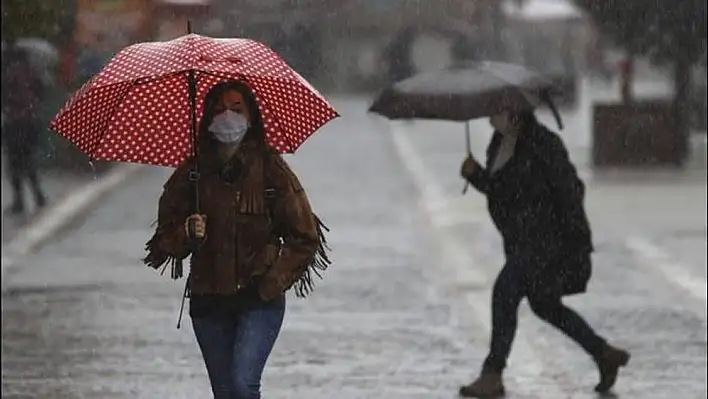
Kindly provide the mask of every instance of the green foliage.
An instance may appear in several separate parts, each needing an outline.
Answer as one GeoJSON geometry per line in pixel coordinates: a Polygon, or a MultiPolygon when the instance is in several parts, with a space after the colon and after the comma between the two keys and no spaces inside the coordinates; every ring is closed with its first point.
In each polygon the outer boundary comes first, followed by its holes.
{"type": "Polygon", "coordinates": [[[706,52],[706,0],[574,0],[577,4],[586,10],[601,30],[622,47],[633,53],[647,56],[661,62],[681,60],[692,64],[700,61],[706,52]]]}

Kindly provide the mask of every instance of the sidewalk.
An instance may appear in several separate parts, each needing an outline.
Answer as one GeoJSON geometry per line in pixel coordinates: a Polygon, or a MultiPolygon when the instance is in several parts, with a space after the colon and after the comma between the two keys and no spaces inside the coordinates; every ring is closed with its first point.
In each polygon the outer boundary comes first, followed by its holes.
{"type": "MultiPolygon", "coordinates": [[[[3,165],[2,172],[1,202],[2,208],[2,241],[3,245],[7,244],[24,225],[37,217],[34,207],[34,200],[32,197],[28,186],[23,187],[26,200],[27,214],[22,216],[14,216],[4,212],[10,205],[13,199],[13,194],[7,177],[5,169],[3,165]]],[[[64,196],[93,179],[93,176],[79,175],[74,175],[66,172],[50,170],[50,171],[40,171],[40,180],[48,199],[47,207],[50,207],[61,200],[64,196]]]]}

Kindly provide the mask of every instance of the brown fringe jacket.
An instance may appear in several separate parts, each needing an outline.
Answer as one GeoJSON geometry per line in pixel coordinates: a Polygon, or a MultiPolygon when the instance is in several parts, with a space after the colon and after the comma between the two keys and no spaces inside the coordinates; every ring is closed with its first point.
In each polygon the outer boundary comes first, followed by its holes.
{"type": "Polygon", "coordinates": [[[295,175],[279,154],[245,142],[226,166],[219,165],[215,154],[204,154],[200,159],[199,199],[201,208],[200,213],[206,215],[206,236],[197,248],[188,241],[184,221],[194,210],[195,188],[189,177],[195,161],[190,160],[177,169],[165,185],[159,204],[157,227],[155,234],[146,246],[148,254],[144,260],[147,265],[156,269],[171,262],[173,270],[173,278],[181,278],[181,261],[191,254],[188,288],[190,294],[203,295],[233,295],[254,282],[258,283],[257,291],[262,299],[268,301],[278,296],[295,285],[297,296],[305,296],[312,288],[312,272],[321,278],[320,271],[326,269],[330,262],[325,251],[326,243],[322,230],[326,228],[312,212],[307,196],[295,175]],[[234,177],[229,176],[232,169],[234,177]]]}

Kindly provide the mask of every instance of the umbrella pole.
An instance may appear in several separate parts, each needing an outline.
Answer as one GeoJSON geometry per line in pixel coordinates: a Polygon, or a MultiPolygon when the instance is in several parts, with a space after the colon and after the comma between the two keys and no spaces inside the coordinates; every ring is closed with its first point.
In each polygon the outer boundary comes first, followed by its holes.
{"type": "Polygon", "coordinates": [[[471,155],[471,143],[470,132],[469,121],[465,121],[465,133],[466,145],[467,155],[471,155]]]}
{"type": "MultiPolygon", "coordinates": [[[[191,113],[190,118],[190,133],[192,142],[194,157],[194,162],[193,177],[195,192],[195,214],[200,212],[198,182],[199,178],[198,157],[197,135],[196,116],[196,83],[195,70],[193,69],[188,72],[187,80],[188,86],[188,93],[191,113]]],[[[188,34],[192,34],[191,20],[187,20],[187,28],[188,34]]]]}
{"type": "MultiPolygon", "coordinates": [[[[188,72],[187,78],[190,113],[190,134],[194,157],[194,167],[190,174],[190,180],[194,182],[195,196],[194,210],[198,215],[200,211],[200,206],[198,184],[199,177],[198,152],[199,151],[197,139],[196,102],[196,96],[197,92],[195,70],[191,68],[188,72]]],[[[187,20],[187,27],[188,33],[192,34],[191,24],[191,20],[187,20]]]]}
{"type": "Polygon", "coordinates": [[[194,158],[194,166],[192,172],[192,180],[194,184],[195,194],[195,201],[194,208],[195,213],[200,213],[200,206],[198,185],[199,175],[199,165],[198,160],[199,151],[197,139],[196,103],[196,79],[194,70],[190,70],[187,77],[190,108],[191,115],[190,116],[190,134],[192,143],[194,158]]]}
{"type": "MultiPolygon", "coordinates": [[[[466,148],[467,154],[468,156],[472,154],[471,151],[471,143],[470,132],[469,121],[465,121],[465,134],[466,148]]],[[[469,182],[465,180],[465,184],[462,191],[462,195],[465,195],[469,187],[469,182]]]]}
{"type": "MultiPolygon", "coordinates": [[[[200,205],[198,183],[200,177],[198,165],[199,153],[197,138],[196,109],[196,79],[194,70],[190,70],[187,76],[188,90],[190,109],[190,133],[194,157],[194,166],[190,173],[190,180],[194,186],[194,213],[200,214],[200,205]]],[[[190,279],[188,275],[186,280],[179,313],[177,325],[178,330],[180,327],[184,308],[184,304],[189,291],[188,291],[190,279]]],[[[188,228],[190,237],[194,237],[194,233],[196,229],[195,222],[191,219],[188,228]]],[[[175,267],[177,268],[175,275],[180,278],[183,275],[182,264],[180,261],[175,267]]],[[[192,247],[192,255],[199,249],[199,242],[193,238],[192,247]]]]}

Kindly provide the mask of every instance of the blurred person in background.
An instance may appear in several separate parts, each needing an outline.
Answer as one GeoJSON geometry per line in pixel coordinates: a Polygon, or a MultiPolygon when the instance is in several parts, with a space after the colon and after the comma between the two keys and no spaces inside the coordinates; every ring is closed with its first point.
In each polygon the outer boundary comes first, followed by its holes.
{"type": "Polygon", "coordinates": [[[23,186],[25,182],[29,183],[37,208],[45,207],[47,200],[38,178],[38,151],[40,146],[41,130],[38,125],[41,101],[44,89],[42,80],[31,67],[27,52],[11,43],[3,56],[2,87],[2,111],[3,115],[2,138],[2,148],[5,154],[6,164],[13,193],[13,199],[12,203],[7,211],[15,215],[25,213],[23,186]]]}
{"type": "Polygon", "coordinates": [[[114,55],[115,53],[112,49],[110,38],[104,33],[97,34],[95,42],[81,46],[76,60],[77,68],[78,81],[82,84],[101,71],[102,69],[114,55]]]}
{"type": "Polygon", "coordinates": [[[270,149],[265,142],[262,117],[252,91],[245,84],[232,81],[214,86],[206,96],[198,143],[199,155],[187,161],[175,171],[166,184],[160,199],[156,232],[147,245],[148,254],[144,263],[154,268],[192,256],[187,283],[193,329],[204,359],[215,399],[260,399],[261,377],[268,358],[279,334],[286,309],[285,291],[293,287],[300,297],[311,289],[311,268],[323,269],[328,262],[324,249],[323,227],[312,211],[306,194],[298,179],[279,154],[270,149]],[[195,184],[190,179],[195,161],[199,163],[200,214],[194,214],[195,184]]]}
{"type": "Polygon", "coordinates": [[[489,213],[503,240],[506,262],[496,279],[492,295],[492,327],[490,351],[483,364],[481,375],[472,383],[460,388],[460,395],[464,397],[483,398],[501,396],[505,393],[502,376],[517,328],[518,308],[522,299],[526,297],[534,313],[543,320],[557,328],[581,346],[594,360],[599,370],[600,380],[594,390],[607,393],[616,382],[619,368],[627,364],[630,357],[628,352],[609,345],[603,337],[599,336],[581,316],[563,304],[562,296],[584,293],[591,275],[591,254],[593,250],[591,231],[584,207],[585,186],[577,174],[560,137],[538,122],[532,110],[518,112],[503,112],[490,118],[490,122],[495,131],[487,152],[486,167],[482,167],[471,154],[463,163],[460,175],[487,197],[489,213]]]}

